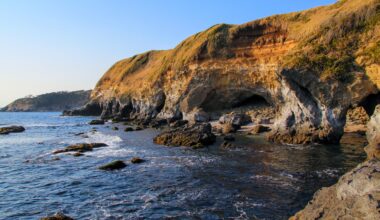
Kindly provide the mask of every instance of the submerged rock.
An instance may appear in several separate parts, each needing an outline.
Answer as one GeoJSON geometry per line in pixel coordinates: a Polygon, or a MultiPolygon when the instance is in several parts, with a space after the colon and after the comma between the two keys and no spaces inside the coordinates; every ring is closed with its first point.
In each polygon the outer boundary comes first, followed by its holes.
{"type": "Polygon", "coordinates": [[[85,155],[83,153],[77,152],[72,155],[75,157],[79,157],[85,155]]]}
{"type": "Polygon", "coordinates": [[[74,220],[74,219],[61,213],[59,213],[55,214],[56,215],[41,218],[40,220],[74,220]]]}
{"type": "Polygon", "coordinates": [[[99,167],[99,169],[104,170],[112,170],[121,169],[127,166],[124,162],[120,160],[115,160],[117,161],[114,161],[99,167]]]}
{"type": "Polygon", "coordinates": [[[143,161],[146,161],[138,157],[135,157],[131,159],[131,163],[135,163],[134,164],[145,162],[143,161]]]}
{"type": "Polygon", "coordinates": [[[63,149],[54,151],[53,154],[56,154],[68,152],[78,152],[82,153],[84,152],[91,151],[95,148],[105,147],[109,145],[102,143],[82,143],[80,144],[71,145],[63,149]]]}
{"type": "Polygon", "coordinates": [[[101,125],[105,124],[105,121],[100,119],[96,119],[91,121],[88,123],[91,125],[101,125]]]}
{"type": "Polygon", "coordinates": [[[112,130],[119,130],[119,128],[115,126],[116,127],[112,127],[112,130]]]}
{"type": "Polygon", "coordinates": [[[127,127],[123,130],[126,132],[130,132],[135,130],[131,127],[127,127]]]}
{"type": "Polygon", "coordinates": [[[162,145],[171,146],[185,146],[189,147],[198,148],[213,144],[216,138],[214,134],[212,133],[211,129],[212,129],[210,124],[194,124],[196,125],[186,127],[182,129],[177,129],[164,132],[160,134],[153,139],[154,143],[162,145]]]}
{"type": "Polygon", "coordinates": [[[1,127],[0,130],[0,135],[5,135],[11,133],[19,133],[25,131],[25,128],[21,126],[12,126],[8,127],[1,127]]]}

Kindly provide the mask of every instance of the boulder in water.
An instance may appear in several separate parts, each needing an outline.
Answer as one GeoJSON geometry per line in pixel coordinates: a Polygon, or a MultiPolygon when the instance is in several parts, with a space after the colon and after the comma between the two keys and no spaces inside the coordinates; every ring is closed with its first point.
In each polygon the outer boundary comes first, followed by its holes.
{"type": "Polygon", "coordinates": [[[130,132],[135,130],[131,127],[127,127],[123,130],[126,132],[130,132]]]}
{"type": "Polygon", "coordinates": [[[154,143],[162,145],[171,146],[184,146],[189,147],[198,148],[213,144],[216,138],[214,134],[212,133],[212,129],[210,124],[194,124],[196,125],[186,127],[182,129],[177,129],[163,132],[154,138],[154,143]]]}
{"type": "Polygon", "coordinates": [[[74,219],[61,213],[56,213],[55,215],[51,216],[44,217],[39,220],[74,220],[74,219]]]}
{"type": "Polygon", "coordinates": [[[84,152],[91,151],[95,148],[105,147],[109,145],[102,143],[82,143],[80,144],[71,145],[63,149],[54,151],[53,154],[65,153],[66,152],[78,152],[82,153],[84,152]]]}
{"type": "Polygon", "coordinates": [[[127,166],[124,162],[120,160],[115,160],[117,161],[114,161],[99,167],[99,169],[104,170],[114,170],[121,169],[127,166]]]}
{"type": "Polygon", "coordinates": [[[131,163],[135,163],[134,164],[145,162],[143,161],[146,161],[138,157],[135,157],[131,159],[131,163]]]}
{"type": "Polygon", "coordinates": [[[89,124],[92,125],[101,125],[105,124],[104,120],[98,119],[97,119],[90,121],[89,124]]]}
{"type": "Polygon", "coordinates": [[[25,128],[21,126],[12,126],[8,127],[4,127],[0,128],[0,135],[5,135],[11,133],[19,133],[25,131],[25,128]]]}

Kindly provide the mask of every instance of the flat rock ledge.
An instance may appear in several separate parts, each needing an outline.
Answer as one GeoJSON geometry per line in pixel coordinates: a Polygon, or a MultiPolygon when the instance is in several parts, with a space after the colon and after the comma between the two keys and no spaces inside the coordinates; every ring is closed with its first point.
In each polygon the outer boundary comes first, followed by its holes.
{"type": "Polygon", "coordinates": [[[10,133],[19,133],[25,131],[25,128],[21,126],[12,126],[8,127],[4,127],[0,128],[0,135],[6,135],[10,133]]]}
{"type": "Polygon", "coordinates": [[[57,150],[52,153],[55,154],[70,152],[77,152],[81,153],[91,151],[96,148],[105,147],[109,145],[102,143],[83,143],[79,144],[71,145],[63,149],[57,150]]]}
{"type": "Polygon", "coordinates": [[[161,145],[172,146],[182,146],[196,148],[201,148],[214,143],[216,139],[215,135],[212,133],[212,129],[211,125],[207,123],[208,124],[197,124],[189,126],[182,128],[166,131],[160,134],[153,139],[154,143],[161,145]]]}

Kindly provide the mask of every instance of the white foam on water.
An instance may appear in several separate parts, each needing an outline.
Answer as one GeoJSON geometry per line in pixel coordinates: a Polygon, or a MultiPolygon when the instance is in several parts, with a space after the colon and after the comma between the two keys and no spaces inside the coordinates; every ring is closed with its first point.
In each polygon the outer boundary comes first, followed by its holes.
{"type": "Polygon", "coordinates": [[[315,171],[319,178],[320,177],[328,176],[331,177],[338,177],[339,175],[339,169],[334,169],[328,168],[323,170],[317,171],[315,171]]]}
{"type": "Polygon", "coordinates": [[[260,181],[269,182],[273,184],[275,184],[279,187],[283,187],[288,188],[290,187],[296,190],[299,190],[299,187],[291,183],[294,183],[296,179],[296,178],[286,175],[282,176],[280,173],[280,177],[276,177],[267,175],[254,175],[249,178],[254,179],[260,181]]]}
{"type": "Polygon", "coordinates": [[[103,157],[116,156],[118,157],[123,156],[127,156],[134,152],[133,150],[119,147],[122,141],[122,140],[119,136],[107,134],[105,134],[101,132],[91,132],[87,134],[89,138],[84,139],[85,144],[86,143],[104,143],[108,145],[108,147],[94,149],[94,151],[85,153],[86,155],[98,157],[103,157]]]}
{"type": "Polygon", "coordinates": [[[49,123],[34,123],[30,124],[22,125],[26,128],[33,128],[50,127],[73,127],[85,125],[87,124],[83,123],[49,123]]]}
{"type": "Polygon", "coordinates": [[[150,160],[150,165],[148,166],[158,166],[167,167],[165,166],[174,167],[184,167],[182,166],[191,167],[202,166],[202,165],[214,162],[218,159],[216,158],[211,157],[195,156],[187,156],[189,155],[183,156],[178,156],[166,156],[154,157],[146,158],[150,160]]]}

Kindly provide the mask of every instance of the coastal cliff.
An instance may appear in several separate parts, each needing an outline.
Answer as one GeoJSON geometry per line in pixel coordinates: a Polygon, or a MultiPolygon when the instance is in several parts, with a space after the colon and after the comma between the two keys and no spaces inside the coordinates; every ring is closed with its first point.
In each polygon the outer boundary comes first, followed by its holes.
{"type": "Polygon", "coordinates": [[[78,108],[82,106],[87,103],[90,99],[91,89],[86,91],[61,92],[56,92],[39,95],[34,97],[30,97],[22,98],[16,100],[0,110],[0,111],[13,112],[36,112],[59,111],[68,110],[78,108]]]}
{"type": "Polygon", "coordinates": [[[374,112],[374,106],[366,104],[370,98],[379,101],[380,72],[380,0],[343,0],[332,5],[284,15],[277,15],[240,25],[219,24],[186,39],[173,49],[164,51],[151,51],[122,60],[114,64],[99,81],[91,95],[91,101],[83,108],[65,113],[69,115],[100,115],[104,118],[153,119],[180,119],[185,118],[196,109],[213,116],[239,108],[250,110],[250,106],[263,101],[277,113],[268,139],[277,142],[300,144],[313,143],[338,143],[343,134],[348,108],[362,105],[370,116],[374,112]]]}

